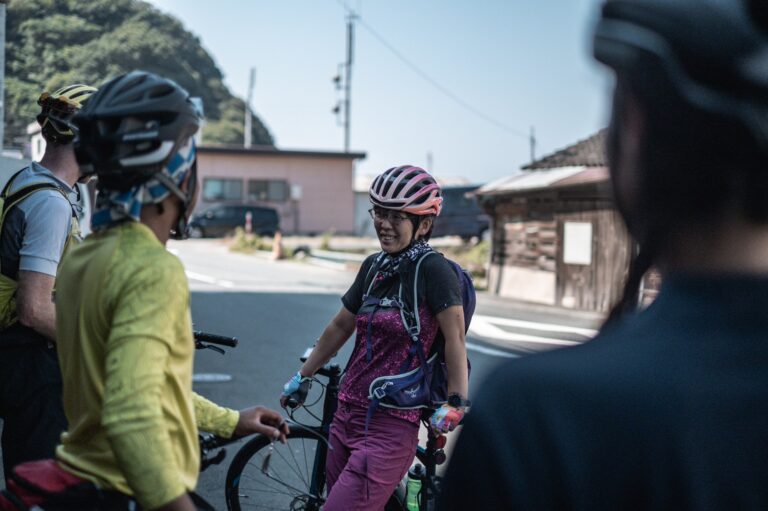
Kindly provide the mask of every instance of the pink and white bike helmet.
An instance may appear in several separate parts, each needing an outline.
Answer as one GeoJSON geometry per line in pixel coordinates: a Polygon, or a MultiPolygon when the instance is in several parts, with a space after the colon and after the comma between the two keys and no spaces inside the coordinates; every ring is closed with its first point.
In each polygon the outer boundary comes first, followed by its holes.
{"type": "Polygon", "coordinates": [[[410,165],[405,165],[397,167],[390,168],[375,178],[369,190],[370,201],[374,206],[401,211],[420,216],[440,214],[442,202],[441,189],[433,177],[422,168],[410,165]]]}

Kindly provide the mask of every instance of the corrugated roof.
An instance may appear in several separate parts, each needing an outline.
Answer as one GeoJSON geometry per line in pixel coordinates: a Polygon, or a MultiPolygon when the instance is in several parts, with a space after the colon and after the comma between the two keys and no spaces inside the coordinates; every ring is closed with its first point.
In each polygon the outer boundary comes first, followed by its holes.
{"type": "Polygon", "coordinates": [[[478,189],[475,193],[479,195],[486,194],[492,194],[516,191],[544,188],[548,187],[559,181],[575,176],[586,169],[582,166],[574,166],[551,169],[546,169],[534,172],[524,172],[497,180],[487,184],[478,189]]]}
{"type": "Polygon", "coordinates": [[[603,167],[607,166],[607,159],[605,147],[606,130],[604,129],[590,137],[565,148],[550,154],[523,167],[524,170],[533,170],[580,166],[581,167],[603,167]]]}

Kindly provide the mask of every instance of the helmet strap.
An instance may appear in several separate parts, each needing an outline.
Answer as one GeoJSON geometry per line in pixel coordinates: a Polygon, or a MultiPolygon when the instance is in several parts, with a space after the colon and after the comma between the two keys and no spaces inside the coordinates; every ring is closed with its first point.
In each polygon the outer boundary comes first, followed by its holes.
{"type": "MultiPolygon", "coordinates": [[[[188,193],[183,192],[166,173],[160,172],[154,176],[159,182],[181,201],[182,205],[171,239],[182,240],[188,238],[187,227],[187,216],[189,208],[193,201],[192,200],[196,188],[191,182],[188,188],[188,193]]],[[[196,181],[196,160],[189,172],[189,179],[196,181]]]]}

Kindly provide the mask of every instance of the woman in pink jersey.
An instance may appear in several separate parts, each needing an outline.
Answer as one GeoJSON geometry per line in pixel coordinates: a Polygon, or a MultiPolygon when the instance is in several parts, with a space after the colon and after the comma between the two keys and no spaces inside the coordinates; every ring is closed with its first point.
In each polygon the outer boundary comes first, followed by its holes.
{"type": "MultiPolygon", "coordinates": [[[[331,427],[327,472],[328,496],[324,511],[363,509],[370,511],[381,510],[413,461],[417,441],[421,409],[407,410],[378,407],[369,414],[369,386],[375,378],[401,373],[408,360],[413,342],[402,321],[400,308],[386,306],[397,298],[401,282],[413,282],[416,261],[431,248],[428,243],[435,217],[440,213],[442,200],[440,187],[429,173],[418,167],[407,165],[389,169],[375,179],[369,191],[372,207],[370,211],[382,250],[366,259],[353,284],[342,298],[342,308],[325,329],[310,357],[285,386],[281,401],[284,405],[289,395],[303,401],[312,375],[338,351],[355,331],[355,345],[339,393],[339,405],[331,427]]],[[[464,330],[464,317],[459,283],[453,268],[443,257],[425,257],[418,272],[420,344],[426,356],[439,332],[444,336],[450,400],[430,416],[430,427],[441,432],[452,431],[464,415],[468,384],[464,330]]],[[[419,357],[411,356],[410,370],[419,367],[419,357]]]]}

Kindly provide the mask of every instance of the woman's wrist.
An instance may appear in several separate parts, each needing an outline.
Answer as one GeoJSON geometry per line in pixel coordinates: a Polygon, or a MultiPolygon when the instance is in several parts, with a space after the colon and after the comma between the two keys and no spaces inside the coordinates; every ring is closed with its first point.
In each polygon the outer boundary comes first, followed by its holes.
{"type": "Polygon", "coordinates": [[[465,408],[471,406],[471,402],[460,394],[458,393],[450,393],[447,400],[447,404],[455,408],[465,408]]]}

